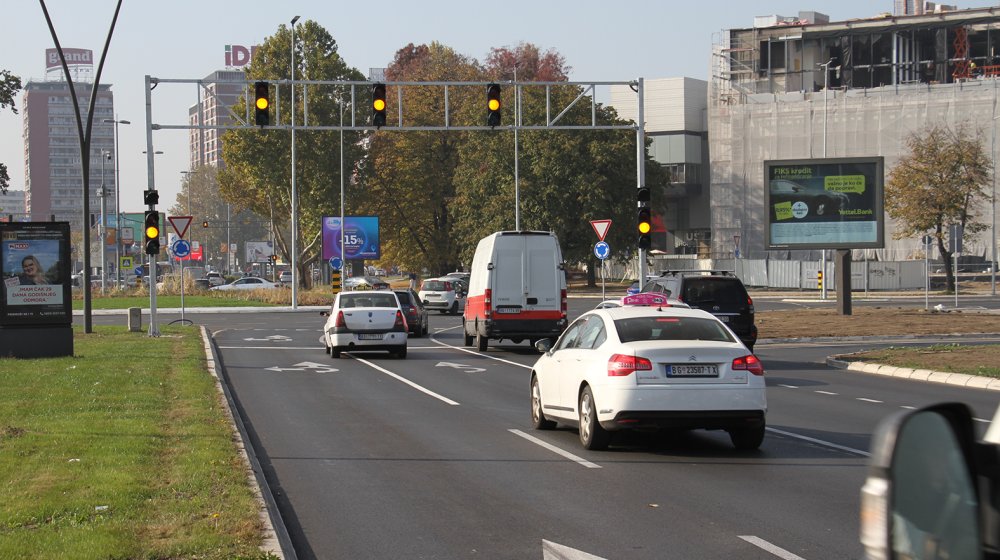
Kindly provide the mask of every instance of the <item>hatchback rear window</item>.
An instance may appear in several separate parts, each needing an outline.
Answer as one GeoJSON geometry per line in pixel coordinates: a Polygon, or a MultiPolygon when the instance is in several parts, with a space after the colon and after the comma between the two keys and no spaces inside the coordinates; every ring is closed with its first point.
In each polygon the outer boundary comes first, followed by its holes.
{"type": "Polygon", "coordinates": [[[402,305],[406,305],[410,304],[410,296],[408,292],[396,292],[397,297],[402,305]]]}
{"type": "Polygon", "coordinates": [[[625,319],[619,319],[614,322],[621,342],[664,340],[695,340],[725,342],[735,342],[734,338],[722,324],[716,320],[692,317],[670,317],[651,316],[625,319]]]}
{"type": "Polygon", "coordinates": [[[700,279],[688,279],[684,284],[683,294],[680,295],[684,302],[691,304],[713,303],[717,305],[736,306],[747,304],[747,294],[741,283],[734,279],[710,278],[702,278],[700,279]]]}
{"type": "Polygon", "coordinates": [[[422,286],[422,290],[427,291],[448,291],[452,290],[450,282],[438,281],[425,281],[422,286]]]}

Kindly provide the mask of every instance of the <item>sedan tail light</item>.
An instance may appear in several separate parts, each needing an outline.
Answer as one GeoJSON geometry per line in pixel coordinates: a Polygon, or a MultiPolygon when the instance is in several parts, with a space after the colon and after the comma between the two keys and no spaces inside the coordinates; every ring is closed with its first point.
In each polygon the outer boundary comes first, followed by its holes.
{"type": "Polygon", "coordinates": [[[339,311],[336,318],[334,328],[341,328],[346,327],[346,323],[343,311],[339,311]]]}
{"type": "Polygon", "coordinates": [[[406,330],[407,326],[406,322],[401,310],[397,310],[396,315],[395,322],[393,328],[397,330],[406,330]]]}
{"type": "Polygon", "coordinates": [[[647,371],[652,369],[652,364],[648,359],[631,355],[619,354],[615,354],[609,359],[607,367],[608,376],[627,376],[636,371],[647,371]]]}
{"type": "Polygon", "coordinates": [[[764,376],[764,370],[762,362],[753,354],[734,359],[732,363],[732,370],[743,370],[748,371],[754,375],[764,376]]]}

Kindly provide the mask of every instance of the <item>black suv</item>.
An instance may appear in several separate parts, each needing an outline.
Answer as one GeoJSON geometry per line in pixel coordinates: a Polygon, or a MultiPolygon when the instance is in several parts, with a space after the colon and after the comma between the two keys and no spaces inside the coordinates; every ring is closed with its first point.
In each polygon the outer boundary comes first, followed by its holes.
{"type": "Polygon", "coordinates": [[[669,270],[663,272],[660,277],[648,280],[641,292],[663,293],[669,298],[680,300],[690,306],[711,313],[727,325],[752,352],[758,332],[754,322],[754,308],[753,303],[742,282],[732,272],[713,270],[669,270]]]}

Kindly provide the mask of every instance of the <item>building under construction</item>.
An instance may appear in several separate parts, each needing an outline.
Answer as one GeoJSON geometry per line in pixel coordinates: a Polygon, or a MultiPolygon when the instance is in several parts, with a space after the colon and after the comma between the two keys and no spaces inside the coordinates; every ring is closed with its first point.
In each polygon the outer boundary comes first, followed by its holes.
{"type": "MultiPolygon", "coordinates": [[[[1000,8],[956,10],[927,3],[913,15],[884,14],[868,19],[830,22],[824,14],[803,11],[796,17],[768,16],[755,18],[754,27],[724,31],[714,45],[708,97],[712,241],[711,258],[767,258],[765,235],[768,215],[765,206],[764,160],[883,156],[887,174],[906,152],[905,138],[932,125],[968,126],[978,131],[996,161],[997,96],[1000,77],[1000,8]]],[[[924,255],[920,238],[894,239],[895,225],[886,217],[885,248],[877,253],[882,260],[903,260],[924,255]]],[[[975,240],[966,239],[965,253],[990,257],[995,217],[988,201],[974,212],[990,228],[975,240]]]]}

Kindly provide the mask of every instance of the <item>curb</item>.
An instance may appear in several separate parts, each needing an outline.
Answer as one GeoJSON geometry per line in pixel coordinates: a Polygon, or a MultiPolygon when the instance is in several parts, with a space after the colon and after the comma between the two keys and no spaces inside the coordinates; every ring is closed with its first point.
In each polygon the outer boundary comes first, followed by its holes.
{"type": "Polygon", "coordinates": [[[966,387],[1000,391],[1000,379],[957,373],[905,368],[867,362],[855,361],[847,359],[852,354],[846,354],[826,357],[826,364],[831,367],[878,375],[966,387]]]}

